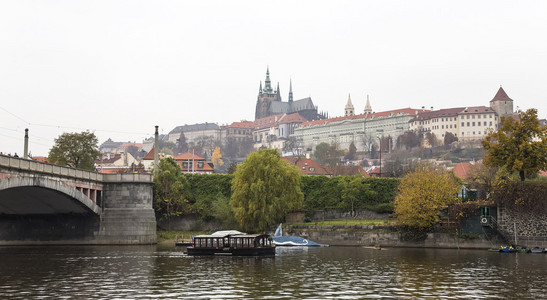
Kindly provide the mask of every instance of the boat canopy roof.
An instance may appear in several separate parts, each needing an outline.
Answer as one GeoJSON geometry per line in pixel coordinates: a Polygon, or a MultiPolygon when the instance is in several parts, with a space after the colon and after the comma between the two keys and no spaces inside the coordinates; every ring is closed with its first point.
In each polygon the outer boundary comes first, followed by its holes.
{"type": "Polygon", "coordinates": [[[221,238],[228,237],[247,238],[254,238],[262,236],[266,236],[263,234],[249,234],[241,232],[234,230],[227,230],[225,231],[218,231],[213,233],[209,235],[200,235],[193,237],[196,238],[221,238]]]}
{"type": "Polygon", "coordinates": [[[247,234],[236,230],[225,230],[223,231],[217,231],[211,234],[213,236],[225,236],[232,235],[247,234]]]}

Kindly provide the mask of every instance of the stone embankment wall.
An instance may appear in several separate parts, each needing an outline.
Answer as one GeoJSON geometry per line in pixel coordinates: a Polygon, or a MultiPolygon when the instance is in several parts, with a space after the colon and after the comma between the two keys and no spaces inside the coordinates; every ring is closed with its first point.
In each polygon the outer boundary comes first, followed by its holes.
{"type": "Polygon", "coordinates": [[[435,248],[450,248],[487,249],[493,247],[499,247],[502,243],[497,237],[493,237],[489,240],[483,237],[479,237],[474,239],[467,239],[457,238],[455,234],[441,233],[428,233],[426,239],[422,241],[405,241],[401,234],[389,226],[346,225],[333,226],[317,225],[284,225],[283,229],[286,235],[292,235],[305,237],[315,242],[335,246],[374,246],[379,245],[383,247],[412,247],[435,248]]]}
{"type": "Polygon", "coordinates": [[[317,211],[314,213],[313,220],[316,221],[328,220],[349,219],[385,219],[389,218],[389,214],[383,214],[377,213],[373,211],[367,210],[348,211],[338,210],[329,210],[325,211],[317,211]]]}
{"type": "Polygon", "coordinates": [[[512,210],[502,205],[498,207],[498,228],[511,243],[523,246],[532,247],[547,247],[547,216],[541,212],[526,210],[512,210]],[[515,239],[515,229],[516,231],[516,242],[515,239]]]}
{"type": "Polygon", "coordinates": [[[231,228],[224,228],[222,223],[213,221],[205,221],[200,219],[199,216],[191,215],[184,215],[184,216],[167,219],[158,220],[157,223],[158,228],[164,230],[173,230],[196,231],[216,231],[225,230],[231,228]]]}

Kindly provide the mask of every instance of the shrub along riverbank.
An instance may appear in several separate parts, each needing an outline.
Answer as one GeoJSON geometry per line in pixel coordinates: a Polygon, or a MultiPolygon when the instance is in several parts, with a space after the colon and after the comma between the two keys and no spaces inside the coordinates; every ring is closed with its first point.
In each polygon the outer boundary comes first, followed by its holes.
{"type": "MultiPolygon", "coordinates": [[[[370,210],[381,213],[389,213],[393,212],[394,201],[400,180],[395,178],[363,178],[359,176],[340,176],[334,177],[301,175],[301,189],[304,195],[304,201],[300,210],[312,215],[314,211],[338,209],[347,211],[362,210],[370,210]]],[[[233,175],[225,174],[204,175],[200,174],[185,174],[188,185],[187,199],[189,206],[189,211],[183,213],[195,214],[204,220],[217,220],[222,222],[227,226],[236,224],[230,207],[231,187],[233,175]]]]}

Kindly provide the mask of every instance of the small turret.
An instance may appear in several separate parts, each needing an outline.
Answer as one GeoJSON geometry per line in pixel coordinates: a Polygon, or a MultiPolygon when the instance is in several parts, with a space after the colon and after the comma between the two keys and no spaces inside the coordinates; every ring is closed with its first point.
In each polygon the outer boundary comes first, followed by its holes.
{"type": "Polygon", "coordinates": [[[371,114],[372,112],[372,111],[369,99],[369,95],[367,93],[367,98],[365,107],[364,112],[366,114],[371,114]]]}
{"type": "Polygon", "coordinates": [[[513,113],[513,99],[510,98],[506,93],[500,85],[500,87],[498,91],[494,97],[490,102],[490,107],[497,113],[499,117],[507,117],[512,115],[513,113]]]}
{"type": "Polygon", "coordinates": [[[351,98],[349,93],[348,95],[348,99],[347,103],[345,107],[345,116],[353,116],[354,114],[354,107],[351,101],[351,98]]]}

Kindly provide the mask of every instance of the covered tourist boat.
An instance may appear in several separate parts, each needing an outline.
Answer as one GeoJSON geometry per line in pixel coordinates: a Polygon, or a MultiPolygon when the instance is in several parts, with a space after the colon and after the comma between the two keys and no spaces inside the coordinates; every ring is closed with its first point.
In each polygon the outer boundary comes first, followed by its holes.
{"type": "Polygon", "coordinates": [[[266,234],[248,234],[237,231],[219,231],[209,235],[201,235],[193,237],[193,245],[187,248],[187,255],[224,255],[247,256],[260,256],[275,255],[275,245],[272,244],[272,240],[270,236],[266,234]]]}

